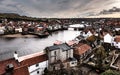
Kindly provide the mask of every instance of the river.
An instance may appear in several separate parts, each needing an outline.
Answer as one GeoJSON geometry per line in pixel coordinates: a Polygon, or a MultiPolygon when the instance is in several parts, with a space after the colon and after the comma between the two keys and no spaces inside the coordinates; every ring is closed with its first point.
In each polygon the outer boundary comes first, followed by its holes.
{"type": "Polygon", "coordinates": [[[8,59],[13,57],[14,50],[15,51],[19,52],[18,53],[19,58],[21,56],[23,56],[37,52],[43,51],[45,47],[50,46],[52,46],[55,41],[58,40],[66,42],[73,39],[81,33],[78,31],[68,30],[64,30],[66,31],[60,31],[52,33],[52,35],[51,35],[46,38],[0,38],[0,61],[3,60],[8,59]]]}

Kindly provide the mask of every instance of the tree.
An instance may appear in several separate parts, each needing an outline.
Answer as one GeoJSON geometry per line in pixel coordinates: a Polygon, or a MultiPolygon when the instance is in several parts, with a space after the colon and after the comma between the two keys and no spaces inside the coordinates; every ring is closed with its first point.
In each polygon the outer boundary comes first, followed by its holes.
{"type": "Polygon", "coordinates": [[[89,43],[91,47],[95,47],[95,42],[97,39],[97,37],[93,35],[91,36],[86,39],[89,43]]]}
{"type": "Polygon", "coordinates": [[[93,36],[88,37],[86,40],[90,42],[95,42],[96,40],[96,36],[92,35],[93,36]]]}
{"type": "Polygon", "coordinates": [[[112,70],[108,70],[104,72],[100,75],[120,75],[120,72],[119,72],[112,70]]]}
{"type": "Polygon", "coordinates": [[[105,59],[107,55],[103,46],[99,46],[101,47],[98,47],[95,53],[95,57],[97,58],[96,63],[96,67],[100,69],[101,70],[103,70],[103,67],[101,67],[105,64],[103,64],[104,60],[105,59]]]}

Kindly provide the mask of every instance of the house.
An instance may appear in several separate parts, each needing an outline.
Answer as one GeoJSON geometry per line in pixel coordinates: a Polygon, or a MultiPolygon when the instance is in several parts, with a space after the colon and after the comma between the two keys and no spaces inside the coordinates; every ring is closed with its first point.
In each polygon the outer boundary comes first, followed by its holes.
{"type": "Polygon", "coordinates": [[[57,45],[62,44],[62,41],[56,40],[54,43],[54,45],[57,45]]]}
{"type": "Polygon", "coordinates": [[[87,38],[93,35],[91,31],[84,31],[86,32],[82,32],[81,35],[82,36],[86,39],[87,38]]]}
{"type": "Polygon", "coordinates": [[[18,33],[22,33],[22,28],[20,27],[16,28],[15,29],[16,34],[18,31],[18,33]]]}
{"type": "Polygon", "coordinates": [[[95,31],[87,30],[89,31],[83,32],[80,34],[86,39],[94,35],[95,33],[95,31]],[[85,35],[85,33],[86,33],[86,34],[85,35]]]}
{"type": "Polygon", "coordinates": [[[32,54],[19,57],[20,63],[20,65],[18,65],[18,64],[14,58],[12,58],[0,61],[0,75],[41,75],[43,74],[44,70],[47,66],[47,59],[48,59],[46,55],[47,54],[45,54],[42,52],[36,52],[38,53],[34,53],[32,54]],[[12,74],[11,73],[12,70],[12,74]]]}
{"type": "MultiPolygon", "coordinates": [[[[46,55],[47,54],[45,54],[42,52],[39,52],[35,53],[28,55],[20,57],[19,58],[20,62],[20,66],[23,65],[28,65],[26,66],[29,73],[29,75],[42,75],[44,72],[45,67],[46,68],[48,63],[47,59],[48,59],[46,55]]],[[[17,74],[16,73],[16,75],[17,75],[17,74]]]]}
{"type": "Polygon", "coordinates": [[[91,31],[88,31],[86,35],[88,36],[86,37],[89,37],[93,35],[91,31]]]}
{"type": "Polygon", "coordinates": [[[114,46],[119,49],[120,49],[120,36],[116,36],[114,39],[114,46]]]}
{"type": "Polygon", "coordinates": [[[0,34],[4,34],[5,28],[4,26],[0,26],[0,34]]]}
{"type": "Polygon", "coordinates": [[[94,48],[97,44],[97,40],[96,36],[92,35],[90,36],[87,38],[86,37],[86,41],[88,41],[90,45],[90,46],[94,48]]]}
{"type": "Polygon", "coordinates": [[[77,44],[78,44],[79,41],[75,40],[69,40],[67,43],[68,45],[72,47],[77,44]]]}
{"type": "Polygon", "coordinates": [[[74,54],[74,56],[78,59],[76,60],[81,60],[85,59],[88,55],[89,54],[90,54],[92,50],[90,46],[86,44],[80,43],[75,47],[74,54]]]}
{"type": "Polygon", "coordinates": [[[108,33],[103,37],[104,43],[112,43],[113,41],[113,37],[108,33]]]}
{"type": "Polygon", "coordinates": [[[103,42],[103,48],[104,46],[105,50],[109,50],[112,49],[111,44],[113,43],[113,39],[112,35],[108,33],[104,33],[103,42]]]}
{"type": "Polygon", "coordinates": [[[115,27],[115,30],[118,31],[120,30],[120,27],[115,27]]]}
{"type": "Polygon", "coordinates": [[[64,43],[62,44],[50,46],[45,48],[46,53],[48,56],[48,68],[50,71],[54,70],[58,70],[62,68],[66,68],[76,66],[77,65],[77,61],[73,56],[73,50],[68,44],[64,43]]]}

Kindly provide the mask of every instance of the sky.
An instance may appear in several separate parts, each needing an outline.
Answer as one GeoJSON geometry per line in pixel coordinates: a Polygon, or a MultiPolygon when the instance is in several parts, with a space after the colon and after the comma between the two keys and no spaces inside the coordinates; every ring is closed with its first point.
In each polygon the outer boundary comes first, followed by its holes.
{"type": "MultiPolygon", "coordinates": [[[[94,16],[98,16],[102,15],[100,14],[99,13],[104,10],[108,10],[114,7],[120,8],[120,0],[0,0],[0,13],[18,13],[18,14],[32,17],[36,17],[43,18],[43,17],[50,18],[74,18],[78,17],[76,18],[83,17],[90,17],[91,15],[94,16]]],[[[111,16],[112,16],[112,14],[108,14],[111,16]]],[[[120,12],[117,12],[118,15],[120,12]]],[[[118,17],[118,16],[119,15],[115,16],[118,17]]],[[[114,12],[113,14],[115,14],[114,12]]]]}

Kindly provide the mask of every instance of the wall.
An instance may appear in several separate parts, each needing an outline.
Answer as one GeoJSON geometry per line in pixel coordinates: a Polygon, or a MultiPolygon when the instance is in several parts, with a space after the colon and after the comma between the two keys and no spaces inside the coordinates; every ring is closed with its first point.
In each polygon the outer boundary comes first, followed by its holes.
{"type": "Polygon", "coordinates": [[[69,57],[73,58],[73,49],[69,50],[68,51],[69,57]]]}
{"type": "Polygon", "coordinates": [[[44,72],[44,70],[47,66],[48,68],[48,61],[46,61],[36,64],[33,65],[29,67],[28,68],[30,75],[38,75],[36,74],[42,75],[44,72]]]}
{"type": "Polygon", "coordinates": [[[59,55],[60,55],[59,49],[51,51],[50,50],[49,55],[50,63],[54,63],[56,60],[60,60],[59,59],[59,55]],[[56,50],[56,55],[54,53],[56,50]],[[56,58],[56,59],[55,61],[55,56],[56,58]]]}
{"type": "Polygon", "coordinates": [[[66,60],[67,56],[66,55],[66,51],[60,50],[60,57],[61,61],[62,61],[66,60]]]}

